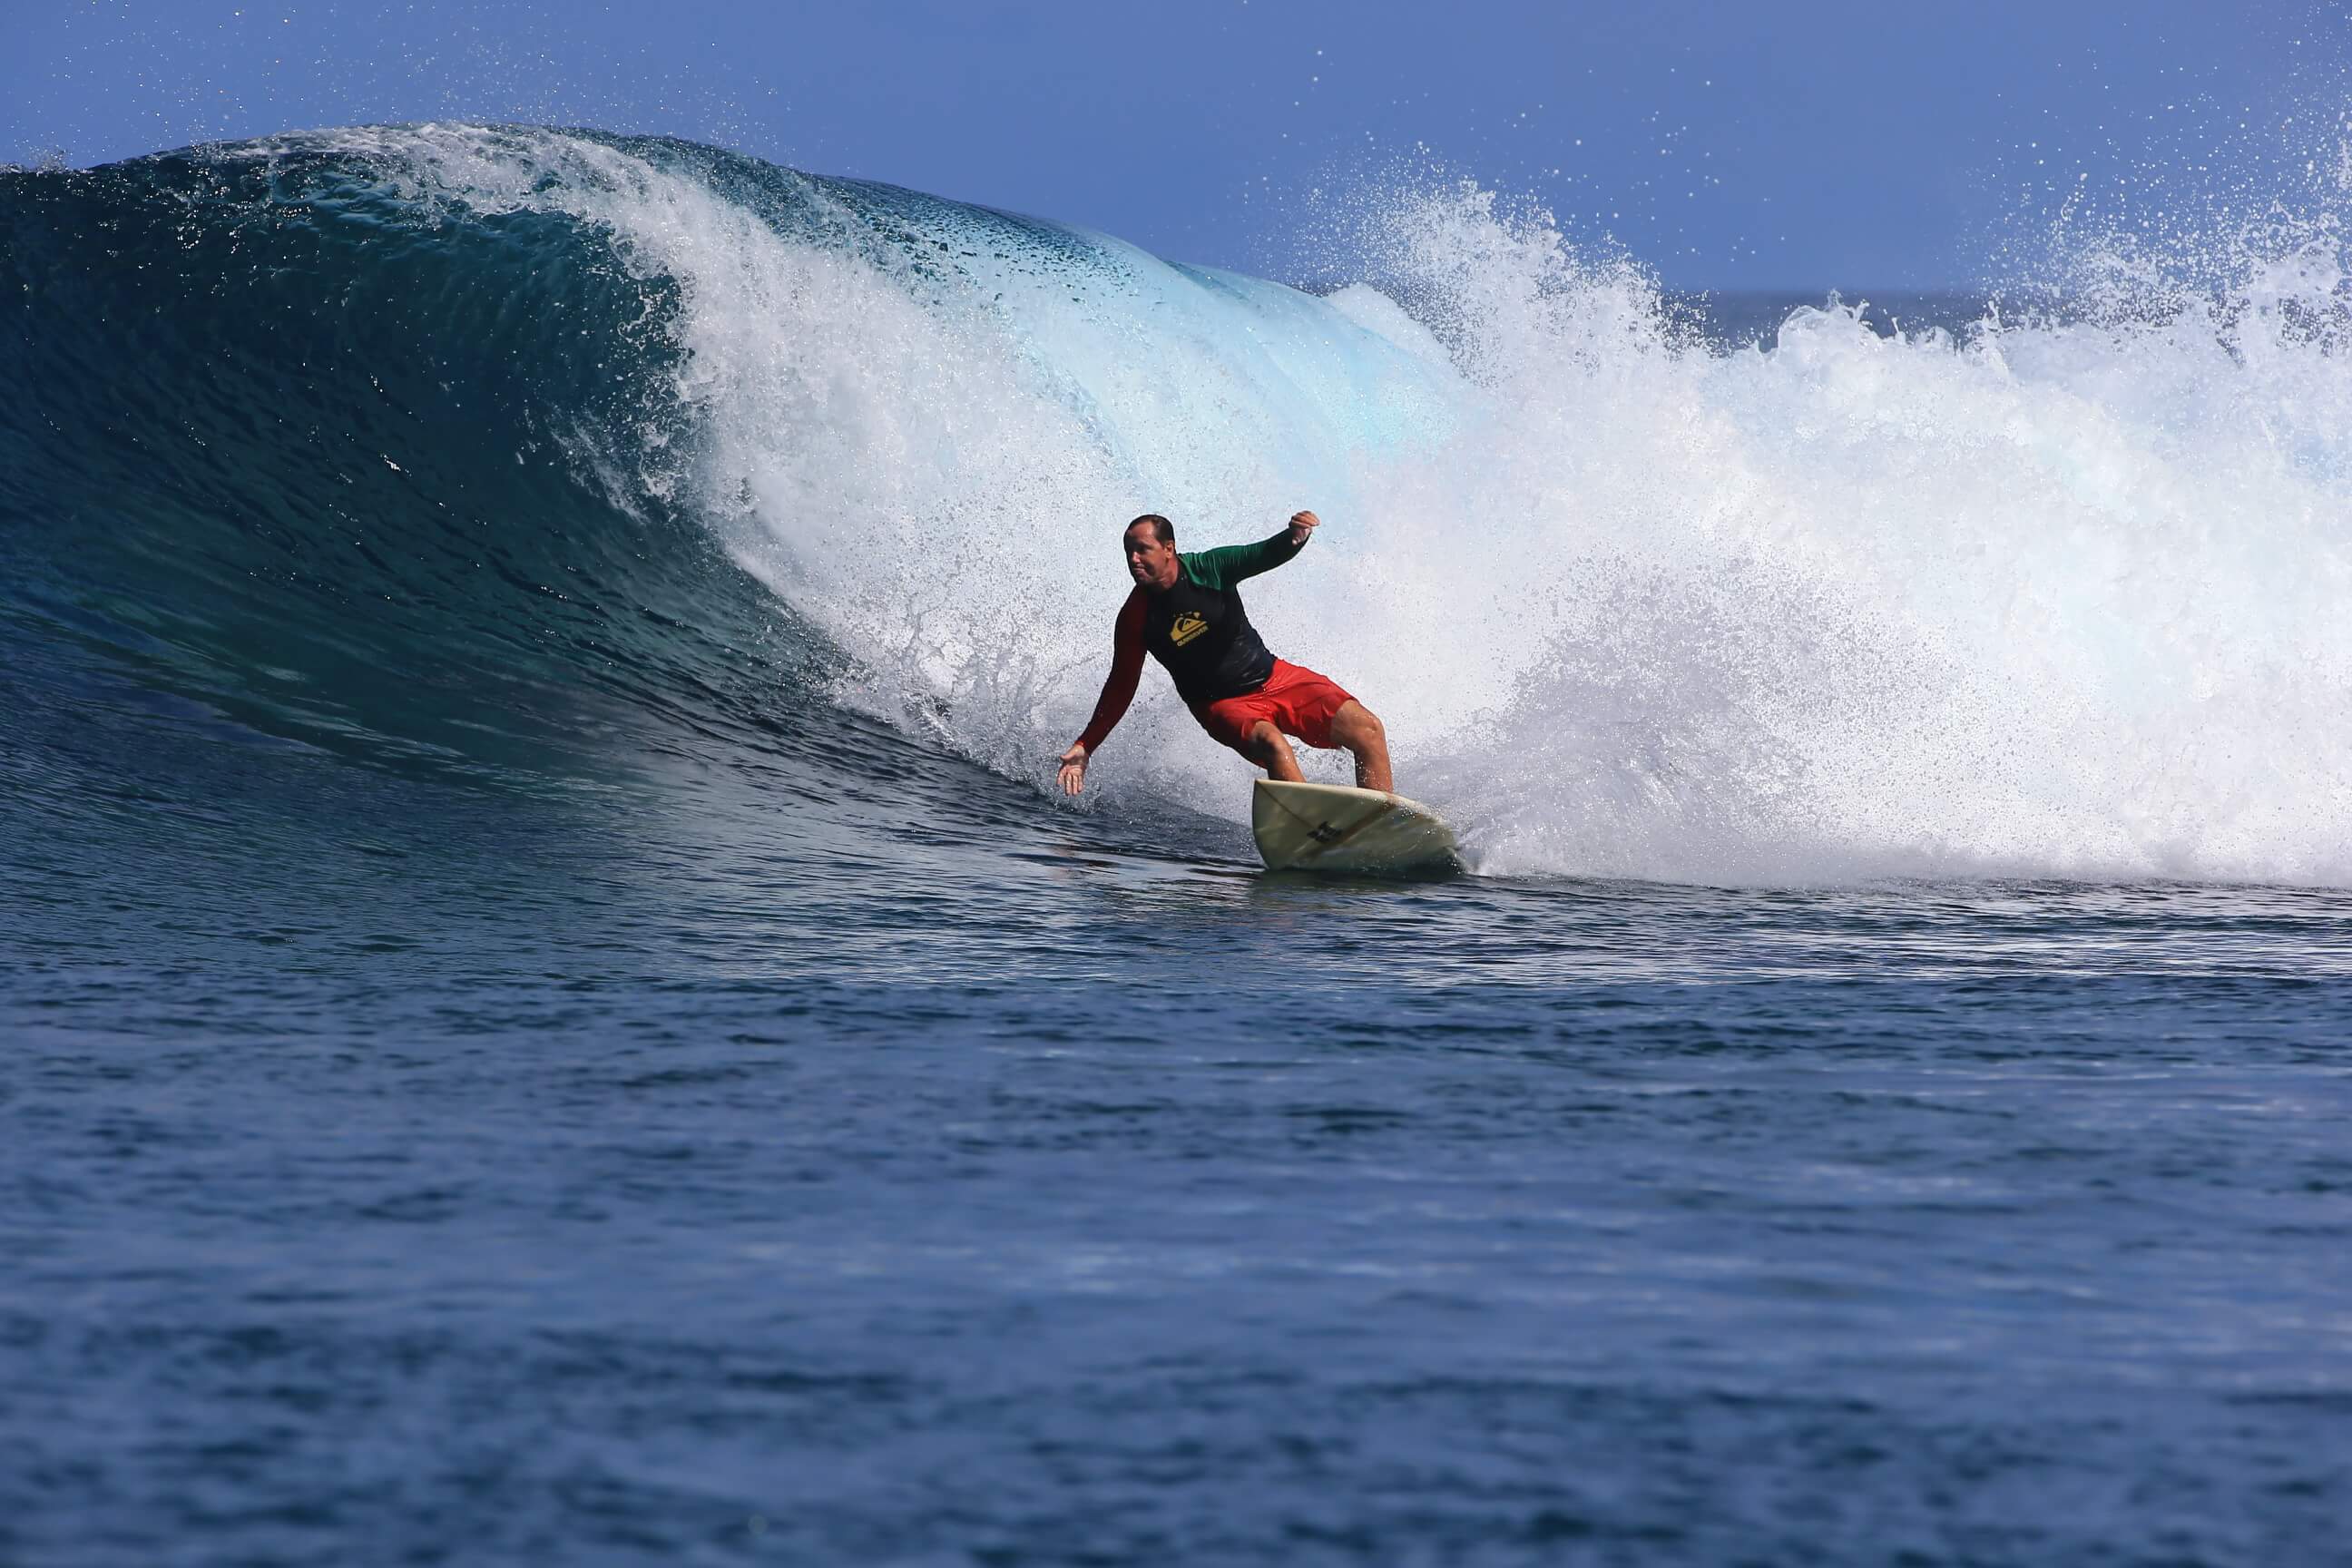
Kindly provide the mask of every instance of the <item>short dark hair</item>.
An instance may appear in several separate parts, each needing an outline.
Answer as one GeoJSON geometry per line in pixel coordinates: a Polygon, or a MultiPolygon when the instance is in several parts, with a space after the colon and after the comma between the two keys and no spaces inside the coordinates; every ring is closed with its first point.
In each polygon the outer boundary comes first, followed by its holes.
{"type": "Polygon", "coordinates": [[[1163,544],[1171,544],[1176,535],[1173,525],[1167,517],[1155,513],[1146,513],[1134,518],[1122,531],[1131,531],[1133,528],[1140,524],[1150,524],[1157,541],[1163,544]]]}

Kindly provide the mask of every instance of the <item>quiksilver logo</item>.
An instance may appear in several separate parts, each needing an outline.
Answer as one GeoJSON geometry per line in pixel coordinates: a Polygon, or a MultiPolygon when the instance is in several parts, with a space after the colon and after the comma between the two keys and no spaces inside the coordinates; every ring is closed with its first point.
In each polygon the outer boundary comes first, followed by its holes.
{"type": "Polygon", "coordinates": [[[1181,647],[1207,630],[1207,622],[1197,613],[1188,612],[1177,616],[1171,625],[1170,638],[1174,646],[1181,647]]]}

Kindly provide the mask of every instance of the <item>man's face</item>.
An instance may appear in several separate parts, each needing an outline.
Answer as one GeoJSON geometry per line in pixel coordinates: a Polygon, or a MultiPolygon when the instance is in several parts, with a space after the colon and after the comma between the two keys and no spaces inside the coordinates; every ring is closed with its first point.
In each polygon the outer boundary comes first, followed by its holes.
{"type": "Polygon", "coordinates": [[[1129,571],[1138,585],[1150,591],[1163,591],[1173,586],[1181,570],[1173,543],[1160,542],[1150,523],[1131,526],[1124,534],[1123,550],[1129,571]]]}

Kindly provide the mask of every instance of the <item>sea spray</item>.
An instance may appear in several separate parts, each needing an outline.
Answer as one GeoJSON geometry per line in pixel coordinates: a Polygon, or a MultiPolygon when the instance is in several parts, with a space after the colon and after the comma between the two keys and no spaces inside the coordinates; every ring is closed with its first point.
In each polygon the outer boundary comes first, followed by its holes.
{"type": "Polygon", "coordinates": [[[1646,340],[1529,331],[1483,346],[1478,389],[1496,411],[1481,474],[1527,453],[1571,454],[1572,485],[1477,499],[1525,546],[1643,591],[1576,595],[1546,636],[1549,666],[1490,721],[1496,765],[1454,764],[1490,869],[1582,869],[1698,879],[1943,871],[2340,878],[2352,846],[2341,788],[2352,646],[2335,615],[2347,569],[2341,464],[2306,437],[2314,402],[2341,408],[2348,383],[2323,343],[2263,330],[2281,311],[2241,309],[2227,337],[2200,310],[2158,322],[1980,323],[1956,341],[1937,330],[1881,337],[1849,307],[1793,311],[1769,349],[1721,353],[1646,340]],[[1579,700],[1597,684],[1639,704],[1579,700]]]}

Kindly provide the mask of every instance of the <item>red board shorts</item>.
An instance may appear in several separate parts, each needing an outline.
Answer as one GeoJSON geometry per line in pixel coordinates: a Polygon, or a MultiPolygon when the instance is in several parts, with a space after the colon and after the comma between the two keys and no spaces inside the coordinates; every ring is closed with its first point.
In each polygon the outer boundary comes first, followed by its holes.
{"type": "Polygon", "coordinates": [[[1352,697],[1335,683],[1310,669],[1276,658],[1266,682],[1255,691],[1192,707],[1195,717],[1215,740],[1246,755],[1246,737],[1259,721],[1271,721],[1278,729],[1315,748],[1328,749],[1334,745],[1330,731],[1331,720],[1352,697]]]}

